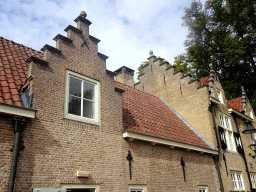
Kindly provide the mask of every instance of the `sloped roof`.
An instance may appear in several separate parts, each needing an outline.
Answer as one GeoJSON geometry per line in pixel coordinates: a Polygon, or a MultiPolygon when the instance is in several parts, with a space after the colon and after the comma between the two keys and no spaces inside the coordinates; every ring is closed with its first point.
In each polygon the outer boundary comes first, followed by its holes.
{"type": "Polygon", "coordinates": [[[241,97],[240,97],[230,100],[227,101],[227,104],[229,108],[232,108],[240,112],[242,112],[242,101],[241,97]]]}
{"type": "Polygon", "coordinates": [[[195,132],[191,129],[177,116],[169,109],[167,105],[158,98],[154,96],[121,83],[116,81],[116,87],[124,90],[123,97],[123,125],[125,130],[146,135],[169,140],[188,144],[204,148],[211,149],[195,132]]]}
{"type": "Polygon", "coordinates": [[[22,107],[20,99],[18,92],[20,88],[26,81],[28,75],[29,65],[26,61],[30,56],[39,57],[37,58],[43,59],[43,53],[27,47],[21,44],[16,43],[7,39],[0,37],[0,102],[2,103],[9,104],[22,107]]]}
{"type": "Polygon", "coordinates": [[[206,76],[208,77],[205,77],[199,80],[199,82],[198,82],[200,87],[205,85],[209,85],[209,80],[210,76],[206,76]]]}

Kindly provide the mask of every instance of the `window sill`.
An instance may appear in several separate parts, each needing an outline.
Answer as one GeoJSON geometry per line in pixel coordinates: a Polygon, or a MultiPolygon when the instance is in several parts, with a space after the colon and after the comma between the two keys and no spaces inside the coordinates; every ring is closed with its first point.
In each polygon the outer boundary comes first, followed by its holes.
{"type": "Polygon", "coordinates": [[[237,151],[234,151],[226,149],[225,151],[229,153],[235,154],[239,154],[238,153],[237,151]]]}
{"type": "Polygon", "coordinates": [[[81,117],[67,114],[65,114],[64,117],[65,119],[69,119],[72,120],[86,123],[99,126],[101,125],[101,122],[95,121],[96,120],[92,120],[85,118],[81,117]]]}

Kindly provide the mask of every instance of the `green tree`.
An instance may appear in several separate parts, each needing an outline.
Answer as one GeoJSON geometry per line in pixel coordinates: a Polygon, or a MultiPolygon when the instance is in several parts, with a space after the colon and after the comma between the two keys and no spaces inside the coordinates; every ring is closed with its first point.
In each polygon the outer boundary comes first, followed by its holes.
{"type": "Polygon", "coordinates": [[[256,81],[256,16],[256,2],[253,0],[207,0],[203,9],[201,2],[193,1],[189,7],[185,9],[185,15],[182,17],[183,21],[183,25],[189,29],[189,33],[185,42],[186,50],[189,60],[180,58],[176,58],[176,63],[183,62],[190,64],[196,77],[201,78],[209,75],[209,63],[213,64],[214,68],[218,75],[226,94],[226,99],[231,99],[241,95],[241,85],[245,87],[248,97],[256,111],[256,91],[255,87],[256,81]]]}
{"type": "Polygon", "coordinates": [[[191,74],[193,78],[192,64],[189,59],[188,55],[184,53],[182,54],[177,55],[179,56],[174,57],[174,65],[172,66],[175,66],[175,70],[180,70],[185,74],[191,74]]]}

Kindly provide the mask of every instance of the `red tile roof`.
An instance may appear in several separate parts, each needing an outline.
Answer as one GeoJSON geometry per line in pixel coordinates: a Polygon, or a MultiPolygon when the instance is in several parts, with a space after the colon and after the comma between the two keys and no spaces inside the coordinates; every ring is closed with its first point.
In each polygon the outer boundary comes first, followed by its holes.
{"type": "Polygon", "coordinates": [[[232,108],[240,112],[242,112],[242,101],[241,97],[240,97],[227,101],[227,103],[229,108],[232,108]]]}
{"type": "Polygon", "coordinates": [[[22,106],[18,92],[20,88],[25,82],[27,78],[28,74],[29,64],[25,62],[30,56],[34,56],[43,59],[43,53],[32,49],[25,46],[6,39],[0,36],[0,102],[17,106],[22,106]]]}
{"type": "Polygon", "coordinates": [[[209,85],[209,80],[210,76],[206,76],[208,77],[205,77],[199,80],[199,85],[200,87],[205,85],[209,85]]]}
{"type": "Polygon", "coordinates": [[[123,84],[119,82],[116,82],[116,87],[124,90],[123,97],[123,124],[125,130],[142,134],[174,141],[188,144],[200,147],[211,149],[197,134],[193,131],[178,117],[169,109],[169,107],[158,98],[154,96],[144,92],[123,84]]]}

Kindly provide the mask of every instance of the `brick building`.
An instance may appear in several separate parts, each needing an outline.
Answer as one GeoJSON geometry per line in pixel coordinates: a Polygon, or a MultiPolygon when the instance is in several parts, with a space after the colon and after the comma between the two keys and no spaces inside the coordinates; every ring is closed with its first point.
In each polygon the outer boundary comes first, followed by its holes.
{"type": "MultiPolygon", "coordinates": [[[[65,29],[67,36],[58,35],[54,38],[57,48],[47,45],[42,48],[43,53],[1,37],[0,44],[0,141],[1,148],[0,159],[0,191],[69,191],[73,192],[84,191],[132,192],[171,191],[183,192],[187,191],[212,192],[219,191],[220,186],[218,174],[217,149],[210,137],[195,130],[196,126],[185,120],[178,110],[171,106],[167,98],[154,96],[144,91],[139,90],[114,80],[122,72],[128,72],[124,77],[128,77],[134,72],[128,68],[113,73],[105,68],[107,56],[98,52],[98,46],[99,40],[89,34],[90,21],[86,19],[86,13],[82,12],[75,20],[77,27],[69,26],[65,29]]],[[[208,91],[202,88],[201,92],[208,91]]]]}
{"type": "MultiPolygon", "coordinates": [[[[252,146],[255,145],[255,134],[253,136],[254,140],[248,140],[243,132],[248,126],[256,127],[254,112],[242,86],[241,97],[228,101],[225,98],[225,94],[220,82],[215,74],[212,65],[210,65],[210,76],[204,78],[198,81],[196,80],[192,81],[189,75],[185,75],[180,71],[176,71],[174,67],[170,67],[167,62],[163,62],[155,57],[151,50],[148,60],[148,64],[144,65],[143,70],[143,74],[139,75],[139,82],[133,85],[135,88],[146,92],[156,96],[159,96],[178,113],[201,135],[215,148],[219,151],[216,159],[219,169],[218,175],[220,179],[221,191],[255,191],[256,187],[256,174],[255,153],[252,146]]],[[[133,75],[123,67],[123,70],[117,70],[117,78],[122,82],[129,82],[130,77],[125,81],[123,73],[133,75]]]]}

